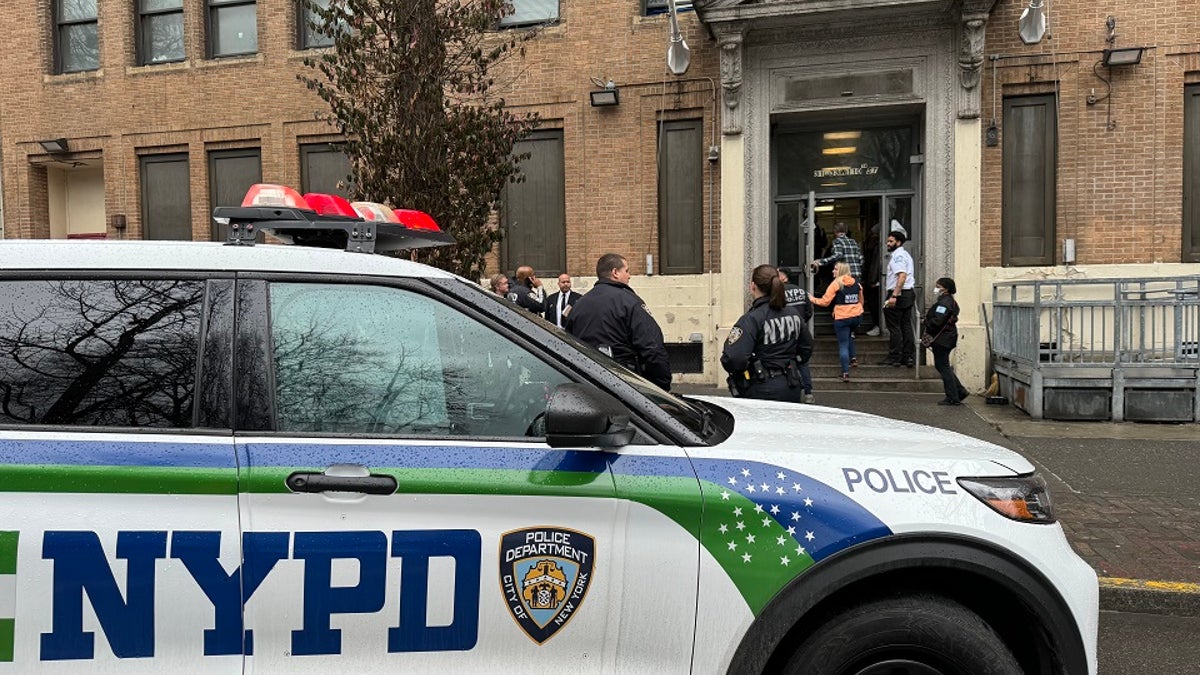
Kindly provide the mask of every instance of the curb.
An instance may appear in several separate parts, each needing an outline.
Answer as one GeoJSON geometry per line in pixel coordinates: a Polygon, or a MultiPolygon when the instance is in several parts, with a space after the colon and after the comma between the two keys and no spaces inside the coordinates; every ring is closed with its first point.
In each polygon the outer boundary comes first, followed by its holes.
{"type": "Polygon", "coordinates": [[[1121,578],[1099,577],[1099,605],[1101,610],[1108,611],[1159,614],[1192,617],[1200,617],[1200,584],[1183,582],[1169,582],[1121,578]]]}

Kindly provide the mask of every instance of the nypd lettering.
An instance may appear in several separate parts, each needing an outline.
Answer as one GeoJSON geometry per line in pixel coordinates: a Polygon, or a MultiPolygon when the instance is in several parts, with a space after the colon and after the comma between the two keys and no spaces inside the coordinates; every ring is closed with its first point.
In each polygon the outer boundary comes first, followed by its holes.
{"type": "Polygon", "coordinates": [[[901,470],[869,468],[864,469],[842,468],[848,491],[853,492],[863,487],[877,493],[921,493],[929,495],[938,494],[959,494],[954,487],[954,482],[947,472],[943,471],[911,470],[907,469],[901,470]]]}
{"type": "Polygon", "coordinates": [[[799,339],[804,325],[803,319],[798,314],[787,314],[766,320],[763,325],[763,344],[768,345],[782,344],[789,341],[799,339]]]}
{"type": "Polygon", "coordinates": [[[595,542],[593,537],[578,531],[549,527],[535,527],[508,532],[502,535],[499,560],[501,590],[510,613],[521,629],[537,644],[543,644],[565,626],[582,604],[591,585],[594,563],[595,542]]]}
{"type": "Polygon", "coordinates": [[[403,531],[249,532],[242,534],[242,566],[228,572],[219,559],[221,531],[118,531],[116,555],[125,571],[125,596],[95,531],[45,531],[41,557],[53,561],[52,631],[40,636],[40,658],[45,661],[95,659],[95,633],[84,630],[84,601],[88,602],[115,656],[122,658],[155,657],[155,640],[156,562],[169,557],[180,561],[214,607],[213,628],[204,630],[204,656],[254,654],[253,631],[244,628],[242,608],[279,561],[290,558],[304,561],[301,629],[292,631],[290,653],[295,656],[341,654],[341,630],[330,627],[333,615],[378,613],[384,606],[388,557],[403,559],[399,576],[403,595],[398,618],[387,630],[388,652],[457,651],[473,649],[477,641],[479,617],[481,538],[475,530],[407,530],[403,531]],[[430,557],[448,557],[454,559],[453,622],[445,627],[426,625],[430,557]],[[335,560],[355,560],[361,573],[355,586],[334,585],[331,572],[335,560]]]}

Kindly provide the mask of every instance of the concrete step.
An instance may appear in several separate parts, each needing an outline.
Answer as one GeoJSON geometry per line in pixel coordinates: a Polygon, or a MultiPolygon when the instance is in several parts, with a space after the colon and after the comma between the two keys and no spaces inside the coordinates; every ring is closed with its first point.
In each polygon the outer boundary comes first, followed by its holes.
{"type": "MultiPolygon", "coordinates": [[[[913,368],[897,368],[889,366],[862,365],[851,368],[851,379],[880,380],[915,380],[913,368]]],[[[815,364],[810,362],[809,367],[812,378],[840,379],[841,369],[840,364],[815,364]]],[[[940,378],[934,366],[920,366],[920,379],[935,379],[940,383],[940,378]]]]}
{"type": "Polygon", "coordinates": [[[943,387],[940,379],[877,379],[855,378],[853,373],[851,382],[843,382],[839,379],[821,378],[813,378],[813,388],[817,404],[821,404],[821,392],[825,391],[856,392],[900,392],[923,393],[943,393],[943,387]]]}

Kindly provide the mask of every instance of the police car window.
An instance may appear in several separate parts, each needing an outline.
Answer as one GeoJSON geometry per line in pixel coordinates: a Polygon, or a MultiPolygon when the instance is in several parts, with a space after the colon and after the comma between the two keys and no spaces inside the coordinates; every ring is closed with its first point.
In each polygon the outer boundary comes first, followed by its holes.
{"type": "Polygon", "coordinates": [[[483,324],[425,296],[389,287],[278,283],[271,286],[272,337],[275,367],[277,428],[281,431],[407,435],[518,437],[533,434],[534,419],[544,410],[548,393],[567,378],[483,324]]]}
{"type": "Polygon", "coordinates": [[[126,427],[188,427],[192,425],[198,348],[205,297],[204,282],[187,280],[40,280],[0,282],[0,424],[80,425],[126,427]]]}

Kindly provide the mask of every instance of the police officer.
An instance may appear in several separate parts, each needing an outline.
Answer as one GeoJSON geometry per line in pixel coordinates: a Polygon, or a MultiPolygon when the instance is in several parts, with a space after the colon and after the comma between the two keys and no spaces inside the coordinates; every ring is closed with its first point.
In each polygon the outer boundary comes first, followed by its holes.
{"type": "Polygon", "coordinates": [[[664,390],[669,390],[671,382],[671,370],[662,332],[643,302],[627,284],[630,278],[626,259],[618,254],[608,253],[599,258],[596,269],[598,280],[594,288],[578,300],[566,320],[565,327],[567,331],[584,342],[604,352],[629,369],[642,375],[664,390]]]}
{"type": "Polygon", "coordinates": [[[808,361],[812,351],[812,338],[803,319],[795,309],[786,305],[784,287],[776,269],[769,265],[761,265],[754,269],[749,286],[753,300],[749,311],[736,322],[726,341],[721,359],[722,366],[730,375],[730,383],[735,396],[794,402],[803,402],[803,397],[798,366],[808,361]]]}
{"type": "MultiPolygon", "coordinates": [[[[807,325],[813,315],[813,305],[807,291],[799,286],[789,282],[789,274],[786,268],[780,267],[778,271],[780,280],[783,281],[786,306],[795,308],[807,325]]],[[[811,373],[807,362],[799,366],[804,403],[815,403],[811,373]]]]}
{"type": "Polygon", "coordinates": [[[524,309],[540,315],[543,311],[543,299],[541,295],[541,282],[536,276],[532,267],[528,266],[517,267],[516,273],[506,297],[524,309]]]}

